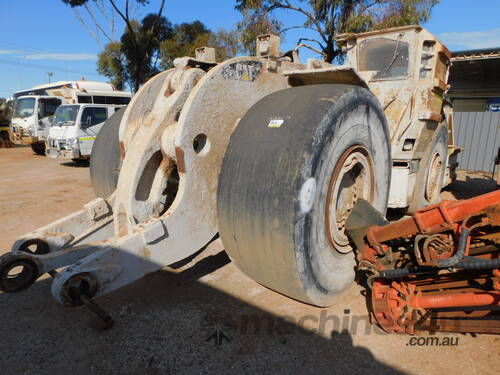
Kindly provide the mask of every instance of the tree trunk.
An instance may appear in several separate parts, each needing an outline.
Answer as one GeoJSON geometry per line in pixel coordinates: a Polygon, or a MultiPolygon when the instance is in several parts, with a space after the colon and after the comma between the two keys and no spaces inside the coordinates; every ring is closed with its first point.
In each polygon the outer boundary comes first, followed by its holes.
{"type": "Polygon", "coordinates": [[[332,38],[329,38],[326,46],[324,50],[324,52],[326,55],[324,59],[326,62],[331,63],[333,63],[332,62],[336,56],[335,46],[334,42],[332,38]]]}
{"type": "Polygon", "coordinates": [[[341,50],[337,48],[335,40],[331,37],[328,37],[328,42],[326,46],[323,50],[325,54],[324,62],[332,63],[341,53],[341,50]]]}

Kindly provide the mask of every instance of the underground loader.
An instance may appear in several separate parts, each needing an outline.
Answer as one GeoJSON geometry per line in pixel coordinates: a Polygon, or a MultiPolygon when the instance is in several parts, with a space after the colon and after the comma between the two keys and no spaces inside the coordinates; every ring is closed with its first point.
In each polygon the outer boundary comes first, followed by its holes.
{"type": "MultiPolygon", "coordinates": [[[[44,272],[53,276],[52,293],[57,302],[67,306],[87,305],[106,321],[111,319],[92,300],[155,271],[193,255],[219,234],[229,256],[242,271],[264,286],[302,302],[318,306],[332,306],[337,295],[353,282],[356,268],[367,274],[371,291],[393,287],[389,280],[406,284],[413,294],[413,281],[426,275],[431,285],[452,274],[468,293],[469,271],[454,272],[477,254],[469,251],[471,238],[478,238],[477,219],[450,216],[444,209],[442,227],[419,226],[401,240],[396,229],[391,237],[369,237],[371,227],[392,228],[382,217],[388,207],[422,215],[421,207],[438,203],[440,189],[454,178],[458,148],[453,147],[451,109],[443,99],[450,61],[450,51],[421,26],[410,26],[359,34],[346,34],[337,38],[348,57],[349,65],[335,66],[312,58],[302,65],[297,49],[281,54],[279,37],[271,35],[258,36],[256,56],[235,58],[216,64],[214,50],[206,47],[196,50],[196,58],[187,57],[176,59],[173,68],[156,75],[140,88],[127,108],[109,119],[96,140],[91,159],[91,180],[98,197],[79,211],[25,235],[15,241],[10,252],[0,257],[0,290],[9,294],[30,287],[44,272]],[[436,258],[425,253],[434,237],[413,253],[411,238],[433,233],[449,246],[436,258]],[[435,259],[459,261],[442,266],[435,259]],[[414,266],[415,254],[420,253],[422,264],[414,266]],[[464,241],[461,228],[467,228],[469,235],[464,241]]],[[[493,261],[486,267],[473,263],[494,301],[487,306],[498,306],[498,275],[492,276],[498,255],[495,218],[490,220],[481,239],[489,248],[479,255],[493,261]]],[[[424,315],[429,305],[408,306],[391,312],[398,323],[401,312],[424,315]]],[[[376,321],[388,331],[412,333],[418,322],[410,327],[387,325],[375,310],[376,321]]],[[[468,204],[468,214],[484,215],[468,204]]],[[[493,195],[487,202],[498,205],[498,195],[493,195]]],[[[391,291],[398,298],[410,298],[391,291]]],[[[477,305],[465,304],[458,310],[477,305]]],[[[445,296],[447,288],[438,289],[445,296]]]]}

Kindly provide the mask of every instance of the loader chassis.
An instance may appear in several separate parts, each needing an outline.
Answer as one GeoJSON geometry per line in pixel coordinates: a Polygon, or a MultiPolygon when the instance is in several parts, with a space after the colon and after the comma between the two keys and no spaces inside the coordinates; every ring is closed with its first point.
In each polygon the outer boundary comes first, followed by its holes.
{"type": "MultiPolygon", "coordinates": [[[[415,26],[341,37],[351,66],[336,67],[310,58],[306,64],[299,63],[297,51],[281,55],[278,36],[262,35],[257,39],[257,56],[235,58],[216,64],[214,49],[199,48],[196,58],[185,57],[176,60],[173,68],[159,74],[143,85],[124,112],[119,127],[113,126],[106,134],[120,152],[114,162],[104,147],[96,147],[105,155],[93,154],[91,167],[97,168],[100,160],[120,169],[114,193],[89,202],[81,210],[23,236],[14,243],[10,252],[0,258],[0,291],[14,292],[27,288],[43,273],[53,276],[52,293],[56,301],[69,306],[85,304],[103,316],[92,300],[170,264],[189,257],[207,244],[219,233],[228,254],[243,271],[265,286],[301,301],[320,306],[332,305],[336,295],[353,282],[356,263],[352,240],[346,235],[346,224],[358,201],[363,198],[383,214],[388,206],[416,210],[438,199],[438,191],[453,173],[448,167],[455,149],[448,147],[448,110],[444,110],[442,97],[446,89],[449,53],[444,46],[425,30],[415,26]]],[[[116,175],[102,181],[105,168],[91,171],[94,188],[104,196],[115,184],[116,175]]]]}

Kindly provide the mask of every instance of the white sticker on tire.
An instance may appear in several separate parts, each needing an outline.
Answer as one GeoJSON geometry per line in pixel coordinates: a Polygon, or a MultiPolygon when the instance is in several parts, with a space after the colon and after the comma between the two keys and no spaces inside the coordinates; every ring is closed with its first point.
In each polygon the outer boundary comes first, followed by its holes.
{"type": "Polygon", "coordinates": [[[273,128],[278,128],[282,126],[284,122],[284,120],[282,119],[273,119],[269,121],[268,127],[273,128]]]}

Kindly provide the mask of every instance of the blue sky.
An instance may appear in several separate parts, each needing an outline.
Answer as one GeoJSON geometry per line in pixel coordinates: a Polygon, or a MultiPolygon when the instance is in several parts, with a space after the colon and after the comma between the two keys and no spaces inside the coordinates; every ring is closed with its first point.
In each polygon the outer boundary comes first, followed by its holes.
{"type": "MultiPolygon", "coordinates": [[[[53,72],[52,81],[78,79],[82,77],[94,80],[107,80],[96,73],[96,56],[107,41],[102,35],[92,37],[75,15],[74,11],[59,0],[0,0],[0,97],[9,97],[15,91],[28,88],[48,81],[47,72],[53,72]]],[[[475,48],[500,47],[500,0],[443,0],[434,8],[431,20],[424,26],[437,36],[452,50],[475,48]]],[[[220,28],[232,29],[240,17],[238,12],[234,10],[234,0],[167,0],[164,14],[173,24],[199,20],[213,30],[220,28]]],[[[140,19],[146,14],[157,9],[158,0],[150,0],[150,6],[134,8],[134,15],[140,19]]],[[[283,12],[280,17],[286,26],[300,24],[301,19],[299,15],[289,12],[283,12]]],[[[295,44],[300,31],[293,30],[288,32],[282,49],[292,48],[295,44]]],[[[123,29],[121,22],[117,18],[114,36],[118,39],[123,29]]],[[[82,9],[79,15],[92,24],[87,15],[82,9]]],[[[113,33],[107,28],[108,33],[113,33]]]]}

